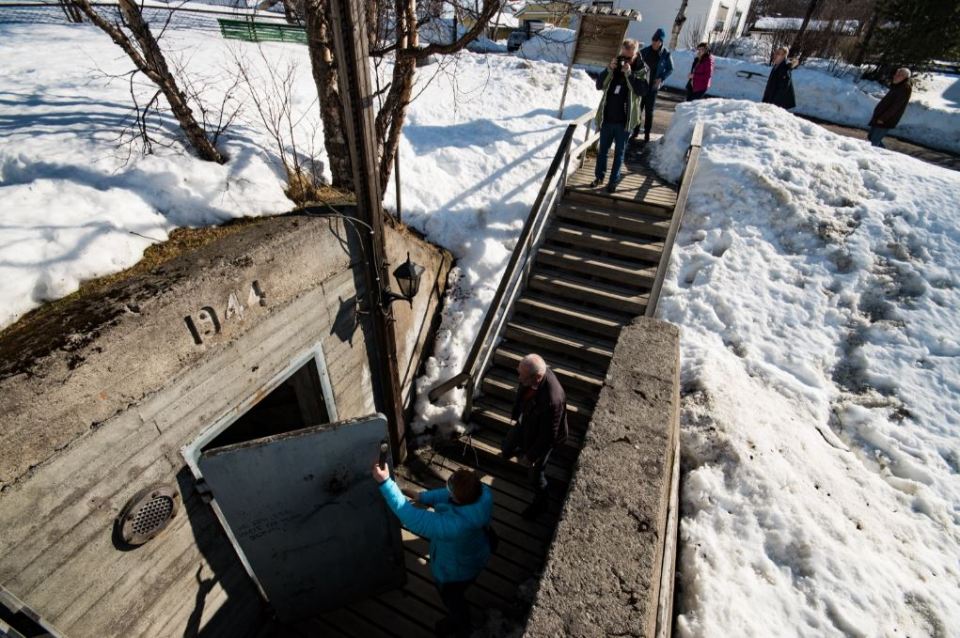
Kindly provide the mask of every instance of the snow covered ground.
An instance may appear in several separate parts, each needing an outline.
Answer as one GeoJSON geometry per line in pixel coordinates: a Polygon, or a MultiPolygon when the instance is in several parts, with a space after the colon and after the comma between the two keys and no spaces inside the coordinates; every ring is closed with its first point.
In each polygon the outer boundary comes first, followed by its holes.
{"type": "MultiPolygon", "coordinates": [[[[181,146],[156,147],[156,154],[144,158],[116,146],[117,130],[129,122],[129,89],[125,78],[109,80],[104,73],[123,73],[132,65],[103,33],[87,25],[0,24],[0,53],[5,72],[0,78],[0,290],[0,328],[41,303],[73,292],[81,280],[118,271],[135,263],[148,244],[165,239],[171,228],[219,223],[233,217],[284,212],[292,206],[283,193],[284,177],[274,146],[250,109],[220,145],[232,158],[224,167],[202,162],[184,153],[181,146]]],[[[448,302],[441,337],[426,383],[458,371],[548,165],[565,126],[556,116],[565,69],[559,65],[535,65],[515,57],[463,54],[422,70],[400,146],[404,221],[425,233],[427,238],[452,250],[458,260],[458,285],[448,302]]],[[[245,55],[259,75],[266,71],[255,45],[224,40],[198,22],[204,17],[185,14],[164,37],[165,46],[199,75],[226,77],[235,52],[245,55]]],[[[297,131],[302,146],[311,138],[322,150],[322,134],[316,136],[315,97],[305,47],[271,43],[262,46],[275,69],[290,62],[299,64],[295,111],[307,115],[297,131]]],[[[580,71],[572,78],[565,116],[573,118],[585,112],[595,100],[592,81],[580,71]]],[[[442,422],[453,412],[448,406],[428,418],[442,422]]],[[[212,102],[222,93],[223,85],[211,87],[212,102]]],[[[390,190],[383,201],[392,209],[395,195],[390,190]]]]}
{"type": "Polygon", "coordinates": [[[960,625],[960,244],[960,174],[836,135],[773,107],[742,101],[713,100],[680,106],[656,158],[662,172],[677,178],[694,121],[706,122],[703,152],[659,307],[659,317],[682,325],[682,438],[683,474],[678,636],[708,636],[952,636],[960,625]]]}
{"type": "MultiPolygon", "coordinates": [[[[876,104],[888,90],[878,83],[870,81],[855,81],[852,75],[837,77],[830,72],[826,61],[811,60],[794,71],[793,77],[797,101],[795,112],[844,125],[866,128],[876,104]]],[[[960,76],[934,74],[922,81],[914,90],[911,101],[903,118],[895,130],[893,135],[928,146],[960,153],[960,76]]],[[[717,57],[714,78],[709,93],[715,96],[759,101],[762,97],[770,67],[761,62],[717,57]],[[736,74],[744,71],[760,73],[759,77],[745,78],[736,74]]],[[[684,89],[693,57],[693,51],[673,51],[674,73],[666,82],[670,88],[684,89]]]]}

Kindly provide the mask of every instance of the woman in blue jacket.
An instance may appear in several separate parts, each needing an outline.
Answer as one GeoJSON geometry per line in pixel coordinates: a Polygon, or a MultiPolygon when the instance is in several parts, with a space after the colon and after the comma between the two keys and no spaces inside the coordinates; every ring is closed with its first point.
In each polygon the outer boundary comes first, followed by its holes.
{"type": "Polygon", "coordinates": [[[373,475],[386,502],[406,529],[430,540],[430,559],[431,571],[448,614],[437,626],[437,634],[470,635],[470,614],[464,593],[485,567],[491,553],[487,530],[491,521],[493,502],[492,492],[473,471],[459,469],[451,475],[445,488],[420,492],[416,499],[419,504],[433,508],[433,511],[416,507],[404,495],[389,474],[389,469],[374,465],[373,475]]]}

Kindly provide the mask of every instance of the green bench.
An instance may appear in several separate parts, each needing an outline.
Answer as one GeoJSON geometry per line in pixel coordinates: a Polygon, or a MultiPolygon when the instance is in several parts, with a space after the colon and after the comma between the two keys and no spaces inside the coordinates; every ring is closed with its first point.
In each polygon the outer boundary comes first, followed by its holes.
{"type": "Polygon", "coordinates": [[[280,23],[258,22],[251,19],[238,20],[218,18],[221,35],[226,39],[234,39],[252,42],[274,41],[307,44],[307,38],[304,27],[280,23]]]}

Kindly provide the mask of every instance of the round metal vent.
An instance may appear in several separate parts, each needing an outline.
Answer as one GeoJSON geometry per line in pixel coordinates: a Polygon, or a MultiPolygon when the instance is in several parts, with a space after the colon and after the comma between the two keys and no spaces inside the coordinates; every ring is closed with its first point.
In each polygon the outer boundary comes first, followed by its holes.
{"type": "Polygon", "coordinates": [[[125,543],[133,546],[142,545],[156,536],[166,528],[177,513],[179,496],[178,492],[169,485],[157,484],[141,490],[128,501],[117,519],[117,527],[120,539],[125,543]]]}

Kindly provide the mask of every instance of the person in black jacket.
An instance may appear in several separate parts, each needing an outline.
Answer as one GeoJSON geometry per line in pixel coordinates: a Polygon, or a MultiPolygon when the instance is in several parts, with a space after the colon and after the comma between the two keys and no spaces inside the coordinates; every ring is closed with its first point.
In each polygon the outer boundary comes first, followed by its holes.
{"type": "Polygon", "coordinates": [[[548,484],[545,469],[554,448],[565,440],[568,433],[565,393],[554,373],[547,366],[542,357],[536,354],[527,354],[518,365],[519,385],[512,415],[516,425],[509,431],[502,444],[502,457],[509,459],[519,454],[519,462],[530,469],[530,479],[535,492],[535,501],[521,514],[524,518],[533,519],[546,509],[548,484]]]}
{"type": "Polygon", "coordinates": [[[795,97],[792,81],[792,64],[787,59],[788,47],[780,47],[774,52],[773,67],[768,79],[762,100],[765,103],[770,103],[785,109],[790,109],[796,106],[795,97]]]}
{"type": "Polygon", "coordinates": [[[894,74],[890,90],[880,101],[876,106],[869,124],[868,138],[873,146],[884,148],[882,141],[892,128],[896,127],[906,109],[910,99],[912,91],[910,83],[911,71],[906,68],[898,68],[894,74]]]}

